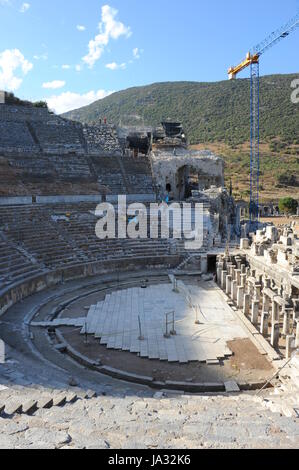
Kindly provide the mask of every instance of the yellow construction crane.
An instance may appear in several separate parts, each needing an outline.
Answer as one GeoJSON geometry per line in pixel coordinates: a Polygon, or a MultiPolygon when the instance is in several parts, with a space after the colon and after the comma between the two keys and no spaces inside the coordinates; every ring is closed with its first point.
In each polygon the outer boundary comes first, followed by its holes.
{"type": "Polygon", "coordinates": [[[228,73],[230,80],[236,79],[238,74],[249,66],[251,70],[251,159],[250,182],[250,220],[252,228],[256,228],[259,220],[259,187],[260,165],[260,155],[259,151],[260,135],[260,101],[259,94],[260,90],[259,83],[259,61],[262,54],[279,42],[290,35],[299,25],[299,13],[285,25],[278,30],[272,33],[261,43],[247,53],[245,60],[241,62],[238,66],[229,68],[228,73]]]}

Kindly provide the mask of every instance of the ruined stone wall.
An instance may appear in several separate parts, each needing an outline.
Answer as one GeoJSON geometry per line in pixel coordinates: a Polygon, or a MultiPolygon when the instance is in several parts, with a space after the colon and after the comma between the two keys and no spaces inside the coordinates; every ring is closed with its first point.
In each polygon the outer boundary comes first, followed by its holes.
{"type": "Polygon", "coordinates": [[[211,186],[222,187],[224,184],[224,164],[222,159],[209,152],[203,151],[193,151],[183,148],[157,149],[152,150],[151,157],[152,167],[156,184],[161,194],[165,193],[167,184],[171,186],[171,195],[176,199],[180,198],[180,187],[179,174],[181,169],[188,167],[198,173],[201,189],[207,189],[211,186]]]}

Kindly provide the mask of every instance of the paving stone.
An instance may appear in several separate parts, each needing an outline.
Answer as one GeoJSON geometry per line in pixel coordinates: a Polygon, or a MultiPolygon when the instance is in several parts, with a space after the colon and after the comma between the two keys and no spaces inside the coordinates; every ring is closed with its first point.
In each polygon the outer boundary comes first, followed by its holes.
{"type": "MultiPolygon", "coordinates": [[[[207,286],[194,289],[179,281],[179,294],[173,292],[171,285],[151,286],[147,289],[135,288],[115,292],[106,297],[105,301],[100,303],[96,306],[91,306],[87,318],[88,332],[95,334],[95,338],[101,338],[100,343],[110,349],[129,351],[139,355],[143,358],[166,360],[183,364],[193,361],[204,362],[208,361],[215,366],[216,362],[232,355],[227,347],[226,342],[236,337],[241,338],[247,337],[247,332],[240,327],[239,321],[218,292],[212,298],[207,286]],[[175,316],[177,335],[168,339],[164,338],[166,313],[175,310],[175,316]],[[192,303],[200,305],[201,326],[194,326],[194,313],[184,298],[192,296],[192,303]],[[144,340],[140,341],[138,316],[141,322],[141,332],[144,340]]],[[[169,324],[169,331],[174,327],[169,324]]]]}

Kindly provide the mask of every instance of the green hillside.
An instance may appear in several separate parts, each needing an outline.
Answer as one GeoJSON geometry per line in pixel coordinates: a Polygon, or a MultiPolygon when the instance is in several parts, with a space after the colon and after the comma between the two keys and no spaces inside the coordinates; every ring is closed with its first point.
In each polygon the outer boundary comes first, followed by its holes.
{"type": "MultiPolygon", "coordinates": [[[[143,119],[145,124],[156,125],[166,118],[182,121],[189,137],[190,143],[202,143],[223,142],[233,146],[248,141],[250,137],[249,112],[250,82],[246,78],[241,80],[212,83],[182,82],[168,82],[133,88],[115,93],[86,107],[65,114],[66,117],[88,123],[95,123],[101,118],[107,117],[108,121],[116,124],[125,123],[131,120],[131,116],[139,116],[143,119]]],[[[299,144],[299,105],[291,103],[291,82],[299,75],[275,75],[261,77],[261,138],[268,142],[275,139],[287,144],[299,144]]]]}

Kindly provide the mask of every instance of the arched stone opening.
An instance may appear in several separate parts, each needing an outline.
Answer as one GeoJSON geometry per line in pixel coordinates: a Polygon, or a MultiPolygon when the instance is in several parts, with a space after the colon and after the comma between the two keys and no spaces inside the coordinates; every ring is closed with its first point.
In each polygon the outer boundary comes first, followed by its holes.
{"type": "Polygon", "coordinates": [[[166,186],[166,191],[169,193],[171,193],[172,189],[172,187],[170,183],[167,183],[166,186]]]}
{"type": "Polygon", "coordinates": [[[186,165],[182,167],[177,171],[176,178],[176,187],[177,197],[181,200],[191,197],[193,190],[199,190],[199,172],[195,168],[186,165]]]}

